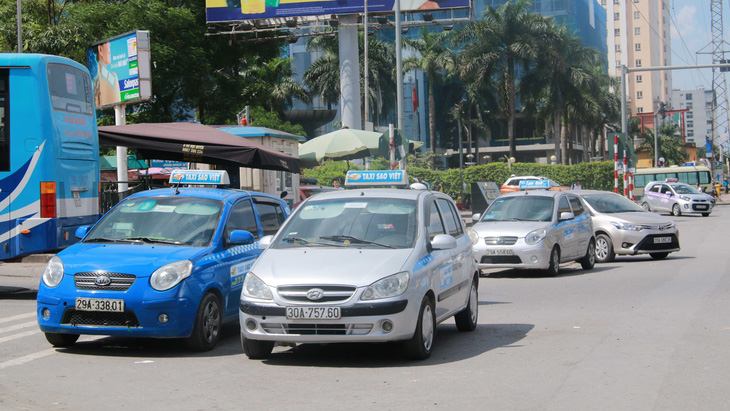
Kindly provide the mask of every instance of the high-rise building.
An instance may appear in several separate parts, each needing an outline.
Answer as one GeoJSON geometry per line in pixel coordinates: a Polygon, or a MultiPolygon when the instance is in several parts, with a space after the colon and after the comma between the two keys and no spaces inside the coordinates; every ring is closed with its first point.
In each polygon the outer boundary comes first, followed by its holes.
{"type": "MultiPolygon", "coordinates": [[[[607,12],[607,37],[609,73],[618,76],[622,75],[620,66],[624,65],[630,68],[667,66],[671,65],[671,47],[670,18],[667,0],[599,0],[607,12]]],[[[672,77],[671,71],[646,71],[630,73],[627,80],[627,100],[630,105],[630,115],[657,111],[659,101],[670,104],[672,77]]]]}
{"type": "MultiPolygon", "coordinates": [[[[672,90],[672,109],[687,109],[689,112],[684,113],[684,124],[682,128],[684,132],[685,141],[694,143],[699,147],[704,147],[706,139],[711,139],[713,124],[712,115],[713,95],[712,90],[701,89],[691,90],[680,90],[676,89],[672,90]]],[[[681,117],[674,115],[673,119],[676,123],[681,117]]]]}

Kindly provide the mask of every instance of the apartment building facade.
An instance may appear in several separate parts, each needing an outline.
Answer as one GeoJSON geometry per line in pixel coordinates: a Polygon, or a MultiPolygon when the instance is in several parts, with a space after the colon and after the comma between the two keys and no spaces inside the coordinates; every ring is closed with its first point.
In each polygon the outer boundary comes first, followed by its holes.
{"type": "MultiPolygon", "coordinates": [[[[713,91],[701,88],[690,90],[680,90],[676,89],[672,90],[672,109],[687,109],[689,112],[684,113],[684,123],[682,128],[684,132],[685,142],[690,143],[694,143],[699,147],[704,147],[706,139],[712,139],[713,119],[712,115],[713,97],[713,91]]],[[[676,123],[681,124],[681,118],[678,114],[674,114],[671,119],[676,123]]]]}
{"type": "MultiPolygon", "coordinates": [[[[607,33],[609,74],[621,76],[621,66],[624,65],[630,68],[666,66],[671,66],[671,24],[668,0],[599,0],[607,12],[607,33]]],[[[630,73],[627,78],[627,99],[630,109],[630,115],[655,112],[659,102],[664,102],[671,107],[672,71],[647,71],[643,72],[630,73]]]]}

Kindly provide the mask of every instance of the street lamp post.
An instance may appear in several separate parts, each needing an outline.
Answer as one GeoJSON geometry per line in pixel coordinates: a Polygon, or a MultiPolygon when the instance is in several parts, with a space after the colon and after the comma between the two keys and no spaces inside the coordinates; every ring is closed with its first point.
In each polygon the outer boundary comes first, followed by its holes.
{"type": "Polygon", "coordinates": [[[556,163],[557,157],[555,155],[551,155],[550,158],[552,166],[553,165],[557,164],[556,163]]]}

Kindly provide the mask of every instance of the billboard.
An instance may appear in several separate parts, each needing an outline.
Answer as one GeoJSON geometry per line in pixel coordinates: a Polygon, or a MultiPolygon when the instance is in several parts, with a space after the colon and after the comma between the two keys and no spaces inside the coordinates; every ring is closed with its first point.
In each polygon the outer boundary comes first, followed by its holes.
{"type": "MultiPolygon", "coordinates": [[[[221,0],[206,0],[206,10],[207,22],[212,23],[259,19],[282,18],[286,17],[364,13],[364,0],[221,0]]],[[[463,8],[470,7],[470,0],[400,0],[401,11],[436,11],[440,9],[463,8]]],[[[393,13],[395,0],[368,0],[368,13],[393,13]]]]}
{"type": "Polygon", "coordinates": [[[87,49],[87,66],[91,74],[94,91],[94,98],[96,109],[104,109],[120,104],[126,104],[150,100],[151,94],[150,45],[148,31],[133,31],[96,43],[87,49]]]}

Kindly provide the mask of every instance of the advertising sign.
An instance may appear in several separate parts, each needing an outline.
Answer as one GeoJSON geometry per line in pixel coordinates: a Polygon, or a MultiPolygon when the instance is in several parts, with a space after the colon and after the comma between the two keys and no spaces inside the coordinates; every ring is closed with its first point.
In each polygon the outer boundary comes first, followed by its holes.
{"type": "Polygon", "coordinates": [[[87,49],[87,65],[91,74],[94,91],[94,97],[96,109],[102,109],[119,104],[133,103],[148,100],[151,96],[151,75],[150,66],[149,31],[133,31],[95,44],[87,49]]]}
{"type": "Polygon", "coordinates": [[[404,186],[408,184],[408,178],[405,170],[361,171],[352,170],[347,172],[345,183],[346,186],[350,187],[373,186],[388,186],[399,185],[404,186]]]}
{"type": "MultiPolygon", "coordinates": [[[[360,0],[337,0],[333,1],[325,0],[206,0],[206,10],[207,22],[211,23],[258,19],[279,18],[285,17],[364,13],[364,2],[360,0]]],[[[421,11],[470,7],[470,0],[400,0],[401,11],[421,11]]],[[[395,0],[368,0],[368,13],[382,13],[393,12],[395,0]]]]}

